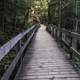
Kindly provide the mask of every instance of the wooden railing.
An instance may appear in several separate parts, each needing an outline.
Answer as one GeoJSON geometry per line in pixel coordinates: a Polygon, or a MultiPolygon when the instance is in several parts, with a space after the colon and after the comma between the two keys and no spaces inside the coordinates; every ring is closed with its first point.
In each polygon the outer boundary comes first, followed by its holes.
{"type": "Polygon", "coordinates": [[[16,54],[17,54],[13,61],[12,61],[10,65],[3,75],[1,79],[2,80],[12,80],[14,77],[17,71],[19,66],[21,63],[24,56],[24,52],[26,48],[31,40],[33,36],[39,27],[38,24],[36,27],[35,25],[33,26],[27,30],[25,31],[24,31],[9,41],[0,48],[0,62],[4,57],[5,59],[5,57],[14,47],[16,50],[16,54]]]}
{"type": "Polygon", "coordinates": [[[75,67],[80,71],[80,34],[76,33],[77,32],[72,32],[65,29],[59,28],[54,25],[49,25],[47,28],[48,32],[52,33],[51,34],[57,42],[59,42],[62,48],[63,47],[65,49],[68,54],[67,54],[69,58],[75,67]]]}

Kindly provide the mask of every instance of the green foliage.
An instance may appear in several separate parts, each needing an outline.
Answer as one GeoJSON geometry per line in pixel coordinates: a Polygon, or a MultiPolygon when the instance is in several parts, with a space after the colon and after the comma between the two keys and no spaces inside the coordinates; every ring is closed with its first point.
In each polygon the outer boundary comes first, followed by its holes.
{"type": "MultiPolygon", "coordinates": [[[[29,0],[0,0],[0,40],[2,41],[3,39],[3,42],[6,42],[7,40],[12,38],[12,37],[16,35],[24,29],[25,25],[25,20],[27,23],[27,21],[29,17],[28,18],[29,14],[29,11],[31,7],[31,0],[27,1],[29,0]]],[[[27,30],[27,27],[26,28],[27,30]]]]}
{"type": "Polygon", "coordinates": [[[57,25],[59,22],[59,14],[60,6],[60,2],[61,1],[57,0],[52,1],[54,0],[50,0],[49,4],[48,2],[49,6],[48,12],[49,16],[48,14],[49,20],[48,18],[49,23],[52,23],[57,25]]]}
{"type": "Polygon", "coordinates": [[[25,22],[25,28],[27,26],[28,29],[31,25],[32,27],[32,19],[29,19],[29,20],[25,22]]]}
{"type": "Polygon", "coordinates": [[[48,14],[49,21],[48,22],[52,24],[54,24],[58,26],[59,26],[59,23],[61,28],[65,28],[69,30],[75,31],[77,25],[77,31],[80,32],[80,1],[78,0],[50,0],[49,4],[48,2],[49,6],[48,12],[49,16],[48,14]]]}
{"type": "Polygon", "coordinates": [[[15,57],[16,55],[17,54],[13,51],[12,51],[4,57],[0,62],[0,80],[1,78],[2,77],[4,73],[7,69],[15,57]]]}
{"type": "MultiPolygon", "coordinates": [[[[32,7],[32,16],[34,16],[37,20],[38,22],[43,23],[45,23],[47,19],[48,15],[48,0],[33,0],[32,7]],[[43,21],[44,21],[45,22],[43,22],[43,21]]],[[[34,18],[33,17],[33,19],[34,19],[34,18]]]]}
{"type": "MultiPolygon", "coordinates": [[[[15,36],[23,30],[28,28],[27,27],[25,24],[28,22],[29,15],[29,12],[31,8],[31,0],[0,0],[0,47],[13,37],[15,36]]],[[[2,76],[9,66],[13,60],[15,58],[16,54],[15,50],[11,50],[13,51],[9,51],[11,52],[7,54],[0,62],[0,80],[2,76]]]]}
{"type": "Polygon", "coordinates": [[[2,45],[7,41],[10,39],[8,37],[4,32],[0,31],[0,45],[2,45]]]}

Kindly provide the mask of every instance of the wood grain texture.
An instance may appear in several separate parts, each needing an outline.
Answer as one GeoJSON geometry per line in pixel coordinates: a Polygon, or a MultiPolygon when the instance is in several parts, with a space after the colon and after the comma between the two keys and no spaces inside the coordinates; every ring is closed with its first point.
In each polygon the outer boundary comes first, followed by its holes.
{"type": "Polygon", "coordinates": [[[46,32],[45,28],[46,27],[42,25],[40,29],[38,31],[32,42],[30,46],[26,52],[26,54],[23,61],[17,74],[15,78],[15,80],[80,80],[80,74],[79,74],[75,71],[73,67],[70,63],[69,60],[66,59],[64,54],[62,50],[59,47],[53,38],[46,32]]]}

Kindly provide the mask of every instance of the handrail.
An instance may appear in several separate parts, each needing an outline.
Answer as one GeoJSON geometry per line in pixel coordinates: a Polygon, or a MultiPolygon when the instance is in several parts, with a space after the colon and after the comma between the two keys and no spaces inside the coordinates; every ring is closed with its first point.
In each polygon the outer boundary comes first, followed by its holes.
{"type": "Polygon", "coordinates": [[[21,63],[25,54],[25,50],[32,39],[35,33],[38,29],[40,26],[41,25],[35,25],[33,26],[27,30],[23,32],[22,32],[15,37],[13,38],[5,44],[0,48],[0,62],[5,56],[6,55],[18,44],[19,44],[19,49],[16,56],[11,63],[8,68],[4,73],[1,79],[2,80],[13,80],[21,63]],[[26,41],[24,45],[22,46],[21,47],[21,43],[24,38],[26,38],[26,41]]]}
{"type": "Polygon", "coordinates": [[[52,25],[48,26],[56,29],[60,31],[61,32],[62,32],[66,34],[70,34],[71,37],[76,37],[74,38],[80,39],[80,34],[79,33],[70,31],[63,28],[62,29],[52,25]]]}
{"type": "Polygon", "coordinates": [[[36,27],[34,26],[31,27],[31,28],[21,33],[15,37],[13,38],[5,44],[0,48],[0,62],[6,54],[16,45],[16,42],[17,44],[19,40],[20,40],[27,34],[36,27]]]}
{"type": "MultiPolygon", "coordinates": [[[[48,32],[49,31],[56,41],[58,41],[63,48],[65,48],[65,46],[68,51],[69,56],[72,61],[72,63],[76,63],[74,61],[75,59],[77,63],[76,56],[80,61],[80,53],[77,47],[78,47],[78,43],[80,40],[80,34],[76,32],[69,31],[63,28],[60,28],[52,24],[50,24],[47,28],[48,32]]],[[[80,69],[80,65],[78,64],[79,65],[74,64],[72,65],[76,65],[78,69],[79,71],[80,69]]],[[[80,48],[80,47],[79,46],[79,48],[80,48]]]]}

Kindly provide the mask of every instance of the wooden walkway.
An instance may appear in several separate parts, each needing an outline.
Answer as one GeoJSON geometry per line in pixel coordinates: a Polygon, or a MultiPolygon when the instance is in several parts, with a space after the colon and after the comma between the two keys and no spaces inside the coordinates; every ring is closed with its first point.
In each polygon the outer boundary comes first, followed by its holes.
{"type": "Polygon", "coordinates": [[[46,27],[42,25],[40,29],[38,31],[35,37],[34,37],[32,42],[29,48],[26,52],[23,62],[21,65],[19,70],[15,78],[15,80],[80,80],[80,76],[73,68],[69,61],[69,60],[66,59],[64,54],[63,52],[58,46],[54,39],[46,32],[45,28],[46,27]]]}

